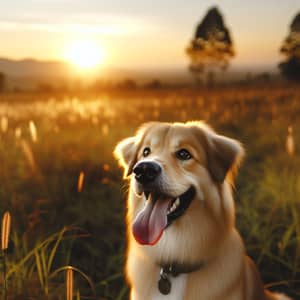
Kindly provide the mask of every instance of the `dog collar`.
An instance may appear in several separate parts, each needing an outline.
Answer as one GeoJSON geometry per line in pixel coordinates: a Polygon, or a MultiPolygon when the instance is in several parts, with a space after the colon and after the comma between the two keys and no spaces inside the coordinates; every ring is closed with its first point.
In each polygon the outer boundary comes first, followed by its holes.
{"type": "Polygon", "coordinates": [[[171,282],[170,278],[171,276],[175,277],[181,274],[185,274],[190,273],[197,271],[201,269],[205,266],[205,262],[201,262],[197,264],[181,264],[177,263],[165,264],[159,264],[160,268],[160,278],[158,282],[158,288],[161,294],[166,295],[170,293],[171,289],[171,282]]]}

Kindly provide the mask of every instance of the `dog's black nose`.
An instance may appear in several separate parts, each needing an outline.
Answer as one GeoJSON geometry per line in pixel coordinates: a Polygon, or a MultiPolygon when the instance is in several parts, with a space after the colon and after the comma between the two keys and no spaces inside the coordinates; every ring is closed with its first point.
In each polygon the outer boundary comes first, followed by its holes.
{"type": "Polygon", "coordinates": [[[140,162],[134,167],[133,172],[135,173],[135,177],[138,182],[142,184],[145,184],[153,182],[161,172],[161,168],[157,163],[153,162],[140,162]]]}

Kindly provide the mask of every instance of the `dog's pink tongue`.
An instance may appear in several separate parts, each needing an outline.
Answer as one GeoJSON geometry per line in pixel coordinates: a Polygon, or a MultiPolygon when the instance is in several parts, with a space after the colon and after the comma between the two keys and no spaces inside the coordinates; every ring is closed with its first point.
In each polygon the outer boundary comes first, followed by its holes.
{"type": "Polygon", "coordinates": [[[145,206],[141,212],[137,216],[134,221],[133,226],[133,234],[137,242],[144,245],[153,245],[157,243],[161,236],[164,230],[167,225],[167,212],[169,204],[170,199],[159,199],[154,202],[150,196],[148,201],[147,199],[145,206]]]}

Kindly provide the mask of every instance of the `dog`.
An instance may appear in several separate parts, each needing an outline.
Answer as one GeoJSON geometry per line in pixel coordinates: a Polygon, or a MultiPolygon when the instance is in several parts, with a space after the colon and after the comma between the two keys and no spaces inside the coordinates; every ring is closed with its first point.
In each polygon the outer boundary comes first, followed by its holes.
{"type": "Polygon", "coordinates": [[[130,179],[130,185],[127,206],[127,234],[128,242],[126,266],[126,276],[131,289],[130,300],[288,300],[287,296],[270,292],[264,289],[259,273],[251,259],[246,255],[244,245],[235,225],[235,211],[232,193],[234,175],[244,155],[244,149],[238,141],[218,134],[204,122],[194,121],[185,123],[172,123],[150,122],[141,126],[135,136],[127,138],[117,145],[114,153],[120,164],[124,169],[124,178],[130,179]]]}

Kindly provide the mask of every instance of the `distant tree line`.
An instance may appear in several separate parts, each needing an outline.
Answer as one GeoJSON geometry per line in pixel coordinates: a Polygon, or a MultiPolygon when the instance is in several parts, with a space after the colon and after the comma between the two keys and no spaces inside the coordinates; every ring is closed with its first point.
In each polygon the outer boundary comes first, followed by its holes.
{"type": "Polygon", "coordinates": [[[125,78],[118,81],[112,81],[101,79],[96,80],[90,84],[86,84],[79,79],[76,80],[76,84],[67,84],[66,82],[62,85],[58,85],[54,83],[46,82],[39,82],[34,91],[42,93],[63,92],[80,92],[93,91],[98,92],[102,91],[123,90],[151,89],[151,90],[155,89],[157,90],[172,87],[170,88],[178,87],[178,84],[169,84],[158,79],[154,78],[142,83],[129,78],[125,78]]]}

